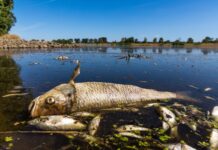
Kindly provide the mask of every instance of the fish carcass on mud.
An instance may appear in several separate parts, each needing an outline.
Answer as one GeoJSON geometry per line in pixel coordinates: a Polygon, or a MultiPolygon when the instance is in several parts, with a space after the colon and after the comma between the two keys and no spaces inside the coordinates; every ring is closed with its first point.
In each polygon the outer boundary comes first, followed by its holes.
{"type": "Polygon", "coordinates": [[[67,116],[61,115],[63,116],[43,116],[32,120],[28,122],[29,124],[43,130],[48,130],[53,131],[57,130],[61,131],[72,130],[82,130],[86,128],[86,125],[74,119],[73,117],[67,116]]]}
{"type": "Polygon", "coordinates": [[[29,106],[29,110],[32,117],[45,116],[50,115],[54,115],[69,114],[73,112],[84,111],[93,111],[93,110],[117,107],[144,102],[150,102],[158,100],[173,99],[179,98],[180,99],[186,99],[186,97],[182,95],[171,92],[163,92],[150,89],[146,89],[131,85],[116,84],[112,83],[94,82],[75,83],[74,81],[76,77],[80,74],[80,65],[79,62],[69,83],[60,85],[54,88],[42,95],[33,100],[29,106]]]}

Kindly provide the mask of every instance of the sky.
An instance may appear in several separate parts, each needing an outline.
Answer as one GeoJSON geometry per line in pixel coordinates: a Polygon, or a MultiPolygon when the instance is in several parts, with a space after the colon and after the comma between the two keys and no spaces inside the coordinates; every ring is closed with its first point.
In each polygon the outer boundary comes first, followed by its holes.
{"type": "Polygon", "coordinates": [[[178,39],[185,40],[189,37],[193,37],[197,42],[206,36],[218,38],[218,0],[14,0],[15,4],[14,13],[17,18],[17,22],[10,32],[11,33],[20,35],[23,39],[44,39],[49,40],[61,38],[96,38],[104,36],[108,37],[109,41],[119,40],[123,37],[128,37],[133,36],[141,40],[147,37],[149,41],[156,37],[164,37],[165,40],[174,40],[178,39]]]}

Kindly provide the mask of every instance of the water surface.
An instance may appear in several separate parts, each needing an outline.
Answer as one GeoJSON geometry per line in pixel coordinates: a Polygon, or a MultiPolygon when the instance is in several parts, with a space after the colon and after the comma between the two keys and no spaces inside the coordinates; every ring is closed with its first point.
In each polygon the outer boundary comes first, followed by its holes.
{"type": "Polygon", "coordinates": [[[76,49],[35,50],[16,51],[8,53],[6,52],[0,56],[0,69],[1,73],[0,78],[0,87],[2,96],[6,94],[17,85],[22,85],[30,95],[23,97],[12,97],[6,98],[0,97],[0,119],[1,117],[0,131],[23,130],[23,126],[16,125],[16,122],[29,119],[26,111],[30,100],[39,95],[62,83],[68,82],[75,67],[74,60],[80,60],[81,64],[81,74],[76,80],[76,82],[96,81],[103,82],[107,82],[136,85],[145,88],[151,88],[157,90],[164,91],[181,92],[186,93],[200,101],[195,104],[201,107],[206,111],[211,109],[218,104],[218,50],[184,49],[155,49],[157,48],[148,49],[136,48],[138,49],[122,48],[78,48],[76,49]],[[119,58],[128,54],[129,53],[143,54],[149,58],[143,59],[133,58],[128,60],[119,58]],[[71,59],[63,61],[60,61],[55,58],[61,55],[67,56],[71,59]],[[211,88],[212,90],[204,93],[204,88],[211,88]],[[206,99],[205,96],[212,98],[213,99],[206,99]]]}

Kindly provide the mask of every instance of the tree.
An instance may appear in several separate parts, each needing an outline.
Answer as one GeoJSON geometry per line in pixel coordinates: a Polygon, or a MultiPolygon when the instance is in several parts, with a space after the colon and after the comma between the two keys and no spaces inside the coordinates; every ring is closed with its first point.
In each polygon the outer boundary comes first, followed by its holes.
{"type": "Polygon", "coordinates": [[[189,37],[191,38],[188,38],[187,43],[194,43],[194,42],[193,38],[189,37]]]}
{"type": "Polygon", "coordinates": [[[81,43],[88,43],[89,39],[88,38],[84,38],[84,40],[83,38],[81,43]]]}
{"type": "Polygon", "coordinates": [[[107,43],[107,38],[105,37],[100,37],[98,40],[99,43],[107,43]]]}
{"type": "Polygon", "coordinates": [[[148,42],[146,36],[143,41],[143,43],[147,43],[148,42]]]}
{"type": "Polygon", "coordinates": [[[164,39],[162,37],[159,39],[159,43],[164,43],[164,39]]]}
{"type": "Polygon", "coordinates": [[[216,38],[214,42],[217,43],[218,43],[218,38],[216,38]]]}
{"type": "Polygon", "coordinates": [[[153,43],[157,43],[157,38],[154,38],[153,41],[153,43]]]}
{"type": "Polygon", "coordinates": [[[16,20],[16,19],[12,11],[13,9],[14,4],[13,0],[0,0],[0,35],[6,34],[10,31],[11,27],[15,24],[16,20]]]}
{"type": "Polygon", "coordinates": [[[80,43],[80,39],[79,38],[75,38],[77,39],[74,39],[75,43],[80,43]]]}
{"type": "Polygon", "coordinates": [[[207,36],[207,37],[204,38],[202,42],[205,43],[209,43],[213,42],[213,38],[207,36]]]}
{"type": "Polygon", "coordinates": [[[139,41],[136,37],[136,39],[134,39],[134,43],[139,43],[139,41]]]}

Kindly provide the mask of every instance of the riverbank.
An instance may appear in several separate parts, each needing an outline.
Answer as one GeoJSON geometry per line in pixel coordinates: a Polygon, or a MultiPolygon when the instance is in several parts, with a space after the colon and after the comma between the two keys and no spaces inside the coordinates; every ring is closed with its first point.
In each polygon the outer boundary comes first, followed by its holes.
{"type": "Polygon", "coordinates": [[[8,50],[11,49],[29,49],[27,48],[36,49],[41,49],[60,48],[70,48],[89,47],[121,47],[140,48],[184,48],[191,49],[189,48],[209,49],[218,49],[218,43],[183,43],[185,42],[177,43],[130,43],[131,44],[121,43],[73,43],[67,44],[59,43],[51,41],[39,40],[24,40],[19,37],[15,35],[7,35],[0,37],[0,49],[8,50]]]}
{"type": "Polygon", "coordinates": [[[39,40],[29,40],[31,41],[21,39],[21,38],[15,35],[7,35],[0,37],[0,49],[20,49],[35,48],[39,49],[56,48],[75,48],[78,47],[74,44],[61,44],[49,41],[39,40]]]}

